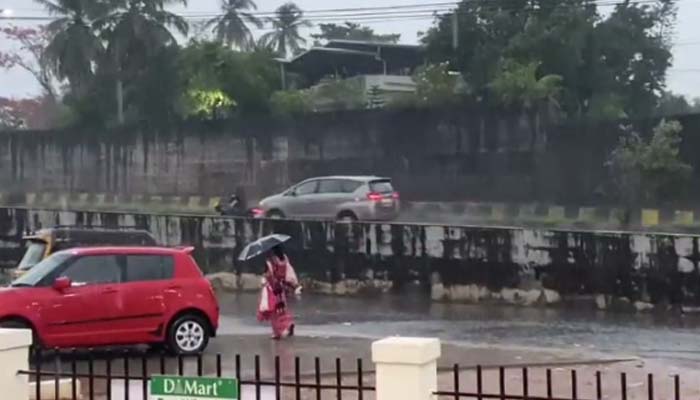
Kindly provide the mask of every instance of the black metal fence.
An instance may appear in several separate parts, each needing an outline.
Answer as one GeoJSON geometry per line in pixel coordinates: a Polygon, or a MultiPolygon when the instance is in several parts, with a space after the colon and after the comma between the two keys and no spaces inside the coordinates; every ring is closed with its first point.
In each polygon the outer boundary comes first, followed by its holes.
{"type": "MultiPolygon", "coordinates": [[[[682,392],[680,376],[664,374],[658,377],[653,374],[637,371],[633,374],[635,381],[630,383],[630,373],[593,370],[588,369],[584,375],[576,369],[553,368],[486,368],[480,367],[464,369],[456,364],[449,373],[451,382],[447,382],[446,375],[442,374],[441,385],[451,389],[439,389],[435,394],[439,399],[516,400],[601,400],[605,399],[626,400],[679,400],[691,397],[698,398],[697,393],[692,396],[682,392]]],[[[700,389],[697,379],[692,382],[700,389]]]]}
{"type": "MultiPolygon", "coordinates": [[[[337,358],[330,362],[319,358],[242,356],[238,354],[224,356],[220,354],[189,357],[169,357],[163,354],[131,351],[123,353],[87,351],[83,352],[57,352],[37,357],[32,369],[18,372],[44,384],[36,386],[35,400],[144,400],[149,398],[149,380],[154,375],[199,376],[236,378],[241,400],[373,400],[375,396],[375,372],[371,369],[366,369],[362,359],[350,360],[337,358]],[[70,396],[61,398],[52,395],[59,392],[61,385],[70,385],[70,396]],[[45,389],[53,383],[54,388],[45,389]]],[[[438,369],[438,390],[433,394],[440,400],[476,399],[481,400],[673,400],[700,398],[700,380],[697,376],[683,383],[680,376],[666,373],[650,374],[635,366],[627,372],[619,372],[620,368],[610,368],[602,371],[595,366],[554,367],[475,367],[465,368],[455,365],[451,368],[438,369]]]]}
{"type": "Polygon", "coordinates": [[[200,376],[237,378],[239,392],[244,400],[286,399],[293,400],[324,400],[328,398],[370,400],[374,397],[373,373],[365,371],[362,359],[354,360],[353,365],[344,365],[339,357],[331,363],[323,363],[318,357],[306,359],[296,357],[283,359],[278,356],[264,361],[260,356],[244,357],[238,354],[225,360],[221,354],[186,357],[169,357],[163,354],[125,352],[121,353],[96,353],[89,351],[82,353],[74,352],[56,352],[35,357],[32,369],[17,373],[29,376],[31,382],[44,382],[35,386],[34,398],[38,400],[66,400],[57,396],[62,385],[70,385],[70,400],[149,400],[149,382],[152,375],[200,376]],[[263,393],[265,388],[271,389],[269,393],[263,393]]]}

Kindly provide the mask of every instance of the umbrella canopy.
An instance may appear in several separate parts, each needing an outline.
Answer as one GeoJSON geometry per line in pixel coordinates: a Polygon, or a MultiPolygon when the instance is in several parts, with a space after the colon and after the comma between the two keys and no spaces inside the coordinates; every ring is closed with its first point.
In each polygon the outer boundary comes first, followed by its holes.
{"type": "Polygon", "coordinates": [[[276,246],[286,242],[292,238],[290,236],[281,234],[275,234],[263,237],[247,245],[240,253],[238,259],[241,261],[246,261],[265,253],[269,251],[276,246]]]}

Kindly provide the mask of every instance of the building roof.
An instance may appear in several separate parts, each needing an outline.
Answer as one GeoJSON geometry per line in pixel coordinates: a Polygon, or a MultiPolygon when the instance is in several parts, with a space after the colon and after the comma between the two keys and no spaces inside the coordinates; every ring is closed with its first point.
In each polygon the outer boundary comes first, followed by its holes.
{"type": "Polygon", "coordinates": [[[288,60],[278,60],[286,65],[289,71],[300,73],[315,83],[324,77],[338,74],[346,77],[351,76],[371,74],[381,74],[385,72],[385,67],[388,72],[407,68],[412,69],[423,63],[423,46],[347,40],[332,40],[322,47],[314,47],[288,60]]]}

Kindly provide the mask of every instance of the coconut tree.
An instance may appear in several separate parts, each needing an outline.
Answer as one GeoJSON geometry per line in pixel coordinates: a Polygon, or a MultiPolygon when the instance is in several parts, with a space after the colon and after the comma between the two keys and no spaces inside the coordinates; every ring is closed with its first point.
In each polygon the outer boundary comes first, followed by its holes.
{"type": "Polygon", "coordinates": [[[51,68],[58,78],[68,80],[72,93],[79,95],[84,91],[93,76],[93,65],[103,50],[102,43],[96,34],[92,26],[93,19],[100,16],[100,13],[105,11],[101,4],[92,0],[34,0],[40,4],[52,15],[58,17],[47,26],[51,39],[43,54],[44,60],[51,68]]]}
{"type": "Polygon", "coordinates": [[[221,6],[222,14],[208,21],[205,26],[206,30],[212,28],[218,40],[230,47],[236,47],[240,49],[248,49],[254,46],[253,36],[247,24],[251,24],[257,28],[262,28],[262,21],[253,15],[249,10],[256,10],[258,6],[251,0],[222,0],[221,6]]]}
{"type": "Polygon", "coordinates": [[[186,0],[109,0],[110,11],[106,16],[97,21],[95,25],[102,33],[103,38],[108,42],[107,56],[103,63],[109,66],[116,78],[117,106],[117,116],[120,123],[124,122],[123,103],[123,92],[122,83],[124,79],[134,77],[149,66],[149,60],[158,55],[163,49],[178,44],[172,30],[183,36],[187,36],[189,28],[187,21],[182,17],[166,10],[166,6],[176,3],[186,4],[186,0]]]}
{"type": "Polygon", "coordinates": [[[312,27],[311,23],[303,18],[303,11],[295,4],[290,2],[281,6],[277,9],[275,18],[268,18],[267,21],[271,23],[274,30],[262,36],[261,41],[265,46],[273,49],[279,54],[286,57],[290,54],[296,53],[307,41],[299,34],[299,28],[306,27],[312,27]]]}

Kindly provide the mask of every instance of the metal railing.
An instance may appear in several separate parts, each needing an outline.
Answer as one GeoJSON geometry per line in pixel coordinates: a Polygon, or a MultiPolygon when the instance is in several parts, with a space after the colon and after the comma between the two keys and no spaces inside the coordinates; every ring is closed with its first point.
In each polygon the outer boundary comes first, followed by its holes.
{"type": "Polygon", "coordinates": [[[654,400],[658,398],[666,400],[679,400],[683,397],[688,397],[681,395],[681,380],[679,375],[670,376],[666,375],[664,380],[668,387],[664,394],[658,395],[655,391],[655,383],[659,383],[662,379],[656,379],[653,373],[645,374],[645,382],[638,382],[635,386],[635,394],[631,395],[631,386],[628,381],[628,373],[622,372],[617,373],[605,372],[606,377],[617,380],[616,385],[609,379],[605,385],[603,379],[604,373],[598,370],[589,375],[586,384],[582,385],[580,373],[574,369],[564,372],[569,377],[561,377],[553,378],[553,371],[550,367],[537,372],[543,375],[544,381],[538,380],[537,385],[533,385],[533,377],[532,368],[524,367],[516,370],[499,367],[492,370],[491,379],[485,379],[485,369],[478,365],[475,370],[470,369],[472,377],[469,382],[465,382],[461,376],[466,370],[455,364],[450,374],[452,382],[451,389],[439,390],[435,393],[439,399],[516,400],[591,400],[614,399],[622,400],[641,399],[654,400]],[[518,390],[507,390],[506,378],[516,378],[518,390]],[[496,390],[485,388],[487,382],[496,390]],[[586,389],[586,393],[582,393],[582,388],[586,389]]]}
{"type": "MultiPolygon", "coordinates": [[[[367,392],[374,392],[376,387],[364,381],[372,372],[365,371],[362,358],[355,359],[354,366],[343,368],[341,358],[334,359],[332,368],[323,371],[321,358],[314,357],[311,372],[302,373],[302,366],[308,366],[301,357],[285,358],[285,364],[293,363],[293,371],[282,371],[282,360],[278,355],[267,360],[270,371],[263,371],[261,357],[256,355],[247,359],[238,354],[225,361],[222,354],[172,357],[162,354],[145,352],[103,353],[104,357],[97,357],[89,350],[82,354],[75,351],[65,352],[54,352],[37,356],[30,370],[17,371],[21,375],[28,375],[33,382],[54,382],[52,393],[59,393],[61,382],[69,381],[73,400],[85,399],[92,400],[132,400],[136,389],[138,399],[149,399],[149,383],[153,375],[198,376],[237,378],[239,394],[243,388],[250,388],[250,399],[262,400],[262,388],[274,388],[274,399],[326,399],[328,394],[337,399],[342,400],[344,395],[353,399],[364,400],[367,392]],[[117,385],[127,390],[117,397],[114,389],[117,385]]],[[[53,396],[45,396],[41,384],[36,384],[33,395],[36,400],[55,400],[53,396]]]]}

